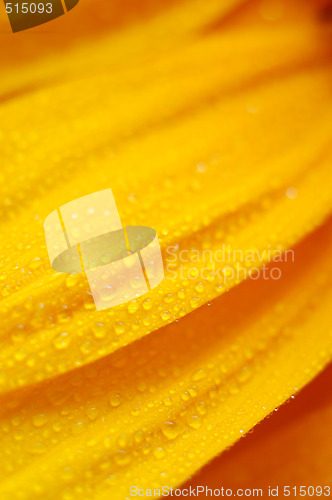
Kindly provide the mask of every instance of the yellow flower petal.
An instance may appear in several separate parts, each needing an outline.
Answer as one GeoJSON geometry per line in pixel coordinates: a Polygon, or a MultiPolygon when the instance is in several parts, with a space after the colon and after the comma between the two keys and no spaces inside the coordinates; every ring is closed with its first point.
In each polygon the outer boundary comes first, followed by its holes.
{"type": "Polygon", "coordinates": [[[332,301],[331,272],[331,112],[330,57],[323,23],[319,21],[317,4],[286,6],[282,18],[254,2],[228,1],[221,6],[216,1],[179,3],[149,19],[98,39],[83,43],[63,54],[54,47],[48,59],[7,65],[0,86],[0,144],[2,156],[0,211],[2,239],[0,249],[2,348],[0,352],[1,426],[3,441],[1,496],[6,499],[61,498],[127,498],[132,484],[145,488],[177,485],[246,432],[311,379],[331,360],[332,344],[329,309],[332,301]],[[149,225],[158,230],[166,268],[166,281],[143,298],[96,313],[85,276],[62,275],[50,269],[43,231],[44,218],[55,208],[73,199],[111,186],[124,225],[149,225]],[[253,270],[270,261],[274,254],[295,247],[295,260],[280,264],[281,280],[244,280],[245,274],[228,280],[226,265],[216,257],[222,245],[238,252],[232,265],[253,270]],[[256,253],[252,263],[244,262],[243,254],[250,249],[256,253]],[[187,260],[188,252],[199,254],[198,262],[187,260]],[[184,250],[185,262],[175,259],[184,250]]]}
{"type": "Polygon", "coordinates": [[[174,324],[86,367],[3,397],[1,422],[3,448],[6,452],[2,458],[3,481],[0,488],[2,498],[39,498],[51,490],[53,497],[83,498],[93,493],[99,498],[108,498],[111,489],[113,498],[126,499],[131,485],[147,488],[179,484],[215,455],[232,444],[275,408],[308,382],[332,357],[332,338],[329,309],[332,302],[331,223],[296,248],[296,262],[282,265],[283,276],[279,281],[249,280],[213,302],[182,319],[182,325],[174,324]]]}
{"type": "MultiPolygon", "coordinates": [[[[45,246],[42,223],[46,216],[58,206],[75,198],[111,185],[124,225],[147,224],[155,227],[160,237],[165,259],[170,259],[166,249],[177,244],[180,249],[194,248],[199,251],[208,248],[214,253],[224,243],[236,249],[256,248],[262,254],[268,245],[283,249],[288,248],[325,218],[331,210],[330,129],[330,111],[326,105],[330,95],[329,68],[324,57],[316,64],[316,52],[306,52],[306,43],[300,58],[309,60],[309,65],[289,74],[281,72],[279,62],[272,77],[266,76],[260,84],[252,84],[253,76],[245,78],[245,66],[242,70],[244,80],[241,88],[215,94],[224,72],[218,76],[213,70],[207,83],[200,75],[206,57],[203,38],[201,52],[192,51],[191,70],[197,77],[197,88],[190,79],[174,74],[174,80],[161,85],[158,79],[126,99],[127,106],[123,107],[124,91],[122,97],[106,90],[110,78],[83,79],[80,92],[75,84],[68,83],[8,102],[1,107],[3,163],[2,209],[12,221],[2,224],[3,242],[1,253],[3,286],[0,313],[3,323],[4,344],[0,354],[0,361],[6,369],[0,383],[2,391],[45,379],[103,356],[179,317],[223,292],[225,288],[216,274],[206,281],[203,293],[197,294],[196,288],[203,279],[200,275],[187,284],[177,266],[177,279],[168,279],[156,290],[149,294],[153,305],[153,314],[143,309],[144,298],[138,300],[134,315],[124,305],[96,315],[85,278],[79,278],[76,283],[65,275],[55,274],[50,268],[45,246]],[[105,324],[105,338],[97,339],[92,328],[96,322],[105,324]],[[287,188],[296,186],[299,196],[291,200],[286,197],[287,188]],[[64,348],[57,350],[58,338],[67,333],[64,348]],[[43,119],[31,117],[31,109],[39,109],[43,119]],[[170,102],[169,117],[165,120],[165,102],[170,102]],[[169,304],[163,300],[170,294],[177,298],[169,304]],[[130,125],[133,137],[125,139],[130,125]],[[186,291],[180,299],[177,294],[183,287],[186,291]],[[61,126],[64,115],[68,128],[61,126]],[[206,96],[202,103],[198,95],[206,96]]],[[[228,49],[228,59],[233,58],[228,37],[216,36],[211,43],[213,50],[228,49]]],[[[179,56],[172,52],[169,72],[179,56]]],[[[206,262],[200,260],[198,271],[206,267],[206,262]]],[[[289,65],[294,61],[295,53],[290,53],[289,65]]],[[[220,271],[224,266],[219,262],[213,262],[220,271]]],[[[258,47],[253,42],[252,54],[258,47]]],[[[271,43],[277,41],[273,33],[271,43]]]]}
{"type": "Polygon", "coordinates": [[[285,486],[297,487],[299,493],[301,486],[312,493],[312,487],[321,486],[323,493],[328,493],[328,488],[331,484],[331,475],[330,458],[331,452],[330,425],[332,414],[331,382],[332,378],[332,367],[330,366],[301,392],[298,396],[254,429],[253,433],[237,443],[232,449],[226,452],[205,467],[181,488],[185,488],[203,485],[213,489],[223,486],[235,490],[239,489],[262,488],[264,493],[268,493],[268,487],[279,487],[279,491],[283,492],[285,486]]]}

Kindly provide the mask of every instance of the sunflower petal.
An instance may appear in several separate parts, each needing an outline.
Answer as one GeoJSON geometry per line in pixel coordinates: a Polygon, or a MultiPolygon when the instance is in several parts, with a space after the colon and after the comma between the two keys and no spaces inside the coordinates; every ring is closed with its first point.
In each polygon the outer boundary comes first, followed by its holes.
{"type": "Polygon", "coordinates": [[[107,498],[112,487],[114,498],[126,498],[132,485],[146,488],[179,484],[206,462],[236,441],[275,408],[308,382],[331,359],[332,345],[329,310],[332,301],[331,270],[332,227],[331,223],[296,248],[297,261],[281,264],[282,278],[278,281],[248,280],[217,300],[183,319],[181,325],[174,324],[88,366],[33,387],[18,391],[9,397],[3,396],[2,411],[3,448],[6,452],[1,469],[7,478],[1,484],[0,491],[3,498],[37,498],[50,490],[54,496],[71,494],[78,498],[90,495],[93,489],[98,498],[107,498]]]}
{"type": "MultiPolygon", "coordinates": [[[[111,79],[102,77],[82,80],[82,93],[72,82],[39,91],[8,102],[1,107],[3,163],[3,183],[0,209],[7,218],[1,224],[3,240],[0,250],[3,282],[0,315],[3,327],[0,361],[3,371],[0,389],[5,391],[40,381],[98,359],[180,317],[224,292],[240,280],[227,280],[226,285],[219,277],[224,265],[215,259],[216,252],[224,244],[242,252],[254,247],[261,256],[268,246],[281,250],[289,248],[325,219],[331,211],[330,126],[330,109],[326,104],[330,97],[329,65],[323,50],[321,60],[316,58],[319,45],[313,50],[304,42],[302,52],[289,52],[288,65],[292,66],[296,56],[299,67],[294,71],[285,71],[285,51],[277,45],[282,62],[273,63],[269,71],[262,75],[264,64],[246,77],[246,66],[236,65],[236,76],[242,75],[243,80],[239,88],[213,69],[209,78],[199,78],[206,60],[204,46],[209,42],[214,53],[227,51],[230,61],[229,36],[234,40],[234,33],[224,37],[219,35],[206,42],[203,37],[201,51],[192,50],[190,67],[198,85],[192,85],[192,79],[172,73],[189,53],[171,55],[168,70],[175,78],[162,86],[159,79],[140,89],[126,109],[118,105],[125,99],[106,91],[111,79]],[[152,225],[159,235],[166,266],[166,279],[160,287],[135,302],[95,314],[87,280],[54,273],[49,267],[42,222],[51,211],[74,198],[102,189],[111,185],[124,225],[152,225]],[[169,250],[174,247],[183,250],[193,248],[200,253],[208,247],[214,256],[210,263],[201,258],[197,266],[198,276],[193,279],[184,279],[182,271],[189,273],[191,268],[177,260],[175,268],[171,266],[169,250]],[[216,270],[205,281],[202,293],[202,274],[208,263],[216,270]],[[287,199],[286,193],[289,187],[298,191],[297,199],[287,199]],[[95,323],[104,325],[104,336],[94,334],[95,323]],[[44,120],[31,116],[31,109],[40,109],[44,120]],[[165,96],[172,104],[165,120],[165,96]],[[153,314],[143,306],[147,298],[153,306],[153,314]],[[61,116],[65,116],[71,133],[61,125],[61,116]],[[105,114],[105,108],[112,110],[112,121],[105,114]],[[101,100],[99,92],[104,88],[105,97],[101,100]],[[216,93],[223,80],[224,90],[216,93]],[[292,119],[287,115],[292,108],[292,119]]],[[[261,262],[251,262],[253,268],[269,259],[263,258],[261,262]]],[[[257,44],[253,41],[250,50],[256,54],[257,44]]],[[[276,44],[276,36],[271,34],[271,45],[276,44]]],[[[148,64],[141,76],[151,68],[148,64]]]]}
{"type": "Polygon", "coordinates": [[[268,487],[283,489],[288,485],[307,488],[312,493],[312,486],[322,488],[323,493],[328,493],[328,488],[331,484],[331,442],[329,429],[332,416],[332,401],[330,388],[332,379],[332,366],[330,366],[313,381],[293,400],[279,409],[278,413],[274,414],[255,428],[253,432],[244,439],[240,441],[230,450],[226,452],[209,464],[183,486],[183,488],[194,487],[198,485],[205,485],[209,488],[220,488],[222,478],[222,485],[226,488],[239,489],[262,488],[264,493],[268,492],[268,487]],[[287,450],[287,459],[285,462],[285,450],[287,450]]]}

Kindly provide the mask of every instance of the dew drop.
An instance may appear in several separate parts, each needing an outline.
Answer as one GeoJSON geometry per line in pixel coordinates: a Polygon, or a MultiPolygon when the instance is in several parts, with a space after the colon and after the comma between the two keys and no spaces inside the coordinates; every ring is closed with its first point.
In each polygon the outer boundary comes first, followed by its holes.
{"type": "Polygon", "coordinates": [[[106,253],[102,255],[100,259],[103,264],[107,264],[111,262],[112,257],[110,253],[106,253]]]}
{"type": "Polygon", "coordinates": [[[29,449],[30,452],[35,455],[40,455],[46,452],[47,449],[44,443],[40,442],[34,442],[29,449]]]}
{"type": "Polygon", "coordinates": [[[171,421],[168,421],[163,424],[162,429],[161,427],[162,432],[167,439],[172,440],[176,438],[179,434],[179,431],[177,425],[171,421]]]}
{"type": "Polygon", "coordinates": [[[29,266],[30,269],[36,269],[40,267],[41,263],[41,259],[38,257],[34,258],[34,259],[30,261],[29,266]]]}
{"type": "Polygon", "coordinates": [[[127,309],[130,314],[134,314],[138,309],[138,304],[136,300],[133,300],[128,303],[127,309]]]}
{"type": "Polygon", "coordinates": [[[291,199],[295,199],[298,195],[298,192],[296,188],[294,187],[289,187],[288,189],[287,187],[286,194],[287,198],[291,199]]]}
{"type": "Polygon", "coordinates": [[[69,345],[70,341],[70,337],[68,332],[62,332],[56,336],[53,340],[53,344],[56,349],[61,350],[66,349],[69,345]]]}
{"type": "Polygon", "coordinates": [[[194,381],[198,381],[204,379],[206,377],[206,373],[205,370],[201,369],[199,369],[193,374],[192,379],[194,381]]]}
{"type": "Polygon", "coordinates": [[[198,307],[199,305],[199,299],[195,297],[194,297],[190,300],[190,304],[193,309],[198,307]]]}
{"type": "Polygon", "coordinates": [[[14,356],[17,361],[21,361],[26,358],[27,355],[24,349],[20,349],[16,350],[16,351],[14,356]]]}
{"type": "Polygon", "coordinates": [[[116,395],[111,395],[110,399],[109,400],[111,406],[114,407],[118,407],[121,403],[122,402],[121,397],[119,394],[114,394],[116,395]]]}
{"type": "Polygon", "coordinates": [[[92,326],[92,330],[93,332],[95,337],[99,339],[101,338],[105,338],[105,337],[107,333],[107,329],[105,324],[101,322],[97,322],[92,326]]]}
{"type": "Polygon", "coordinates": [[[80,421],[81,422],[77,422],[75,426],[72,429],[72,431],[73,435],[77,435],[83,432],[85,428],[85,426],[84,422],[80,421]]]}
{"type": "Polygon", "coordinates": [[[161,447],[157,447],[154,451],[153,453],[155,457],[155,458],[160,459],[164,457],[166,453],[165,454],[165,450],[161,447]]]}
{"type": "Polygon", "coordinates": [[[114,459],[117,465],[122,466],[128,465],[131,461],[131,457],[130,456],[126,450],[118,450],[118,451],[115,455],[114,459]]]}
{"type": "Polygon", "coordinates": [[[201,173],[205,173],[207,171],[207,167],[206,164],[202,163],[198,163],[196,166],[196,168],[197,172],[201,173]]]}
{"type": "Polygon", "coordinates": [[[148,310],[150,310],[152,307],[153,303],[151,299],[149,298],[145,300],[144,299],[143,305],[142,303],[143,309],[148,310]]]}
{"type": "Polygon", "coordinates": [[[47,423],[48,419],[46,415],[44,414],[39,414],[34,416],[32,422],[33,420],[33,425],[36,427],[41,427],[47,423]]]}
{"type": "Polygon", "coordinates": [[[201,282],[200,282],[196,284],[195,289],[198,293],[202,293],[204,290],[204,284],[201,282]]]}
{"type": "Polygon", "coordinates": [[[181,396],[182,400],[184,401],[188,401],[190,398],[190,393],[187,391],[185,391],[181,396]]]}
{"type": "Polygon", "coordinates": [[[173,402],[171,397],[168,397],[164,399],[163,402],[165,406],[171,406],[173,402]]]}
{"type": "Polygon", "coordinates": [[[107,301],[112,300],[112,299],[114,296],[114,290],[112,286],[109,285],[103,286],[100,291],[100,296],[102,300],[107,301]]]}
{"type": "Polygon", "coordinates": [[[166,303],[170,303],[174,301],[174,297],[173,294],[169,293],[171,294],[167,294],[164,298],[164,302],[166,303]]]}
{"type": "Polygon", "coordinates": [[[60,422],[55,422],[52,427],[54,428],[52,429],[56,432],[60,432],[62,428],[62,426],[60,422]]]}
{"type": "Polygon", "coordinates": [[[197,429],[201,426],[201,422],[198,416],[196,415],[192,415],[187,418],[187,422],[189,426],[195,429],[197,429]]]}
{"type": "Polygon", "coordinates": [[[89,419],[89,420],[94,421],[98,416],[99,412],[97,408],[91,407],[93,408],[89,408],[86,410],[86,414],[89,419]]]}
{"type": "Polygon", "coordinates": [[[165,321],[169,320],[171,316],[170,312],[166,310],[166,311],[163,312],[161,316],[164,321],[165,321]]]}
{"type": "Polygon", "coordinates": [[[67,278],[66,277],[66,282],[65,282],[67,287],[69,288],[74,286],[78,283],[79,279],[79,274],[69,274],[67,278]]]}
{"type": "Polygon", "coordinates": [[[114,329],[117,335],[120,335],[124,333],[125,331],[125,327],[124,323],[119,321],[120,322],[116,322],[114,326],[114,329]]]}

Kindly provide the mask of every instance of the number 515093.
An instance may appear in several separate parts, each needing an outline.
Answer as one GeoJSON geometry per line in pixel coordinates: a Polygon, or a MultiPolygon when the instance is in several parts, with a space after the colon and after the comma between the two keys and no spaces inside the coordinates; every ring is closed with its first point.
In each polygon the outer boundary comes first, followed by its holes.
{"type": "Polygon", "coordinates": [[[41,3],[6,3],[6,11],[8,15],[13,13],[20,14],[29,14],[27,13],[33,14],[37,13],[41,14],[46,13],[52,13],[52,3],[45,3],[47,4],[41,3]]]}

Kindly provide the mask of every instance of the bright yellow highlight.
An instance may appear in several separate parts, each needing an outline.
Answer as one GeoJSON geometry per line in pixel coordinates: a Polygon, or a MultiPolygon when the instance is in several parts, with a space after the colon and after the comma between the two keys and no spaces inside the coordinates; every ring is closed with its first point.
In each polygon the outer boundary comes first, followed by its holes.
{"type": "MultiPolygon", "coordinates": [[[[2,440],[0,497],[6,499],[126,499],[131,485],[147,488],[179,485],[204,464],[231,445],[316,376],[332,359],[331,307],[332,303],[332,211],[331,78],[329,24],[322,14],[324,2],[248,1],[196,1],[170,2],[153,8],[146,2],[147,14],[131,22],[130,17],[113,31],[106,15],[100,35],[93,21],[83,38],[75,28],[59,45],[52,35],[45,35],[48,56],[38,37],[9,39],[17,59],[10,61],[6,51],[0,57],[3,68],[0,85],[1,169],[0,317],[2,325],[0,359],[0,428],[2,440]],[[55,273],[49,264],[42,223],[50,212],[74,199],[111,187],[124,226],[149,225],[157,230],[166,267],[169,247],[215,253],[223,245],[244,251],[252,249],[262,256],[268,247],[280,251],[294,248],[295,262],[274,263],[281,271],[281,280],[223,280],[211,270],[225,272],[223,262],[196,261],[193,266],[206,274],[183,279],[179,261],[167,270],[162,284],[141,298],[96,313],[86,276],[55,273]],[[37,52],[36,60],[24,56],[25,42],[37,52]]],[[[92,1],[77,5],[77,25],[89,25],[92,1]]],[[[99,0],[95,5],[107,11],[109,2],[99,0]]],[[[267,262],[248,262],[249,271],[267,262]]],[[[183,266],[190,273],[190,262],[183,266]]]]}

